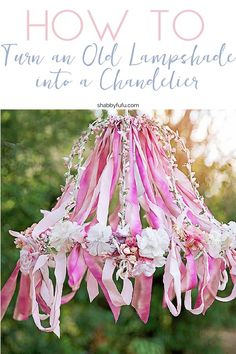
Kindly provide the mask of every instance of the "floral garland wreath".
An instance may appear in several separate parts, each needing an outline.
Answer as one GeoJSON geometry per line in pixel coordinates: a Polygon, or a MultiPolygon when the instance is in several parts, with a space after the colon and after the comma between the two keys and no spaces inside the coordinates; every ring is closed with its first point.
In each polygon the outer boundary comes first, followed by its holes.
{"type": "Polygon", "coordinates": [[[216,299],[225,302],[236,298],[236,223],[222,224],[215,219],[207,208],[197,189],[198,185],[191,169],[190,154],[183,141],[176,132],[145,115],[130,116],[127,111],[124,116],[110,115],[102,119],[101,114],[97,119],[73,146],[71,153],[65,160],[68,170],[65,175],[66,183],[61,195],[52,211],[42,211],[43,219],[22,232],[9,231],[15,238],[16,247],[20,249],[20,257],[13,272],[3,288],[1,293],[3,317],[15,291],[18,274],[21,270],[20,286],[13,317],[18,320],[25,320],[32,314],[35,323],[40,330],[60,335],[59,323],[60,307],[72,299],[80,286],[82,279],[86,278],[88,294],[91,302],[98,295],[100,286],[116,321],[119,316],[121,306],[132,304],[142,321],[147,323],[149,315],[153,276],[156,268],[164,267],[163,283],[164,287],[163,306],[168,307],[173,316],[180,314],[183,294],[185,308],[194,314],[204,314],[216,299]],[[186,168],[188,172],[188,178],[179,170],[176,162],[174,145],[179,146],[186,155],[186,168]],[[228,271],[233,284],[232,294],[224,298],[218,297],[218,291],[225,289],[229,279],[228,271]],[[92,135],[95,135],[95,145],[88,158],[84,161],[85,146],[92,135]],[[61,294],[67,274],[71,293],[65,295],[61,294]],[[119,292],[113,279],[114,271],[116,278],[123,279],[123,290],[119,292]],[[49,268],[54,268],[55,285],[49,277],[49,268]],[[192,290],[197,289],[196,302],[192,304],[192,290]],[[49,327],[43,327],[42,322],[49,319],[49,327]],[[72,170],[77,170],[74,176],[72,170]],[[140,216],[141,211],[145,217],[140,216]]]}

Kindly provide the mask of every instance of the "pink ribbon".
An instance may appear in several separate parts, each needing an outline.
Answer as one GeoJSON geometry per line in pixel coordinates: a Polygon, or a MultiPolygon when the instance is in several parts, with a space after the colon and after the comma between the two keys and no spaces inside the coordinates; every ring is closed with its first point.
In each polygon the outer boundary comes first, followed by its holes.
{"type": "Polygon", "coordinates": [[[32,315],[35,323],[38,328],[43,331],[48,332],[54,332],[60,338],[59,320],[60,314],[60,307],[61,303],[62,295],[63,284],[65,279],[66,273],[66,255],[63,253],[59,253],[56,255],[54,255],[55,265],[55,275],[56,283],[55,290],[50,312],[49,319],[50,323],[50,327],[46,327],[46,328],[41,325],[41,320],[47,319],[48,315],[39,315],[39,308],[38,303],[36,297],[36,291],[35,287],[36,283],[36,276],[37,272],[41,270],[43,266],[47,266],[48,259],[48,255],[40,255],[36,263],[32,272],[32,285],[31,289],[32,305],[32,315]]]}
{"type": "MultiPolygon", "coordinates": [[[[84,223],[86,219],[92,215],[96,211],[97,220],[102,224],[106,225],[107,221],[109,206],[110,201],[114,193],[116,185],[119,175],[120,157],[118,153],[118,150],[120,142],[120,137],[117,132],[113,132],[105,146],[105,152],[102,150],[94,155],[94,165],[98,160],[100,164],[96,167],[92,166],[93,169],[90,174],[86,180],[80,181],[84,183],[90,184],[89,188],[87,192],[86,199],[80,209],[78,204],[76,210],[73,214],[72,219],[76,218],[74,219],[80,224],[84,223]],[[111,146],[113,141],[114,152],[108,150],[112,147],[111,146]],[[91,178],[94,182],[91,186],[91,178]]],[[[79,197],[80,190],[77,196],[79,197]]]]}
{"type": "Polygon", "coordinates": [[[191,209],[188,213],[188,216],[193,224],[198,224],[201,226],[202,230],[209,231],[211,226],[211,224],[207,216],[211,216],[211,213],[208,211],[207,215],[203,214],[204,215],[200,215],[201,210],[202,208],[198,201],[194,191],[190,182],[186,176],[179,169],[175,169],[174,174],[175,172],[175,178],[177,179],[177,183],[176,183],[178,191],[181,195],[183,198],[185,204],[191,209]]]}
{"type": "Polygon", "coordinates": [[[69,293],[63,296],[62,295],[61,304],[65,304],[72,300],[75,294],[79,288],[82,280],[85,274],[87,269],[87,265],[85,263],[83,255],[83,250],[80,245],[75,245],[68,257],[67,262],[68,281],[69,286],[72,288],[72,292],[69,293]]]}
{"type": "Polygon", "coordinates": [[[136,277],[135,280],[134,290],[132,302],[132,305],[135,309],[141,320],[145,323],[147,323],[149,317],[150,309],[151,298],[152,288],[153,276],[148,277],[143,274],[140,274],[142,275],[136,277]]]}
{"type": "Polygon", "coordinates": [[[87,215],[91,212],[87,213],[88,208],[93,206],[93,203],[91,203],[91,200],[94,195],[97,184],[104,167],[109,149],[110,132],[107,130],[102,139],[98,143],[95,147],[94,151],[92,153],[90,158],[85,166],[84,165],[85,169],[81,177],[80,182],[80,187],[77,196],[76,205],[72,215],[72,219],[78,221],[79,224],[82,224],[82,220],[85,220],[87,216],[84,218],[84,212],[87,215]]]}
{"type": "Polygon", "coordinates": [[[82,280],[87,269],[87,266],[84,260],[83,251],[83,250],[80,245],[75,245],[70,254],[68,257],[67,267],[69,280],[68,281],[69,286],[75,291],[79,289],[82,280]]]}
{"type": "Polygon", "coordinates": [[[45,213],[43,219],[39,221],[39,222],[35,227],[32,232],[32,237],[35,238],[45,231],[49,228],[53,226],[60,220],[64,217],[66,209],[71,198],[71,194],[74,190],[74,182],[72,182],[65,186],[65,190],[53,209],[52,210],[45,213]]]}
{"type": "Polygon", "coordinates": [[[72,194],[74,190],[74,183],[73,181],[71,182],[66,185],[64,190],[61,196],[57,202],[53,209],[58,209],[59,207],[70,199],[72,194]]]}
{"type": "Polygon", "coordinates": [[[96,175],[99,161],[93,161],[94,157],[95,156],[92,156],[93,158],[87,165],[81,177],[79,185],[80,187],[78,191],[77,196],[76,205],[72,214],[72,219],[76,220],[78,214],[83,205],[86,207],[86,205],[89,201],[89,197],[87,195],[89,190],[90,184],[95,177],[96,180],[96,175]]]}
{"type": "Polygon", "coordinates": [[[40,283],[39,288],[37,293],[44,302],[48,308],[51,308],[53,301],[53,285],[52,281],[49,277],[49,268],[47,264],[46,264],[40,268],[40,270],[39,275],[41,272],[40,283]]]}
{"type": "MultiPolygon", "coordinates": [[[[175,216],[178,212],[178,208],[175,203],[173,196],[170,192],[169,189],[169,183],[166,177],[167,173],[164,171],[162,166],[163,158],[160,158],[160,164],[159,162],[156,155],[152,153],[151,149],[146,145],[145,144],[145,148],[146,158],[149,163],[148,166],[152,179],[155,184],[157,188],[156,193],[158,197],[156,200],[158,205],[165,211],[167,208],[167,214],[171,213],[175,216]]],[[[148,137],[145,139],[148,141],[148,137]]]]}
{"type": "MultiPolygon", "coordinates": [[[[49,304],[48,306],[42,297],[41,293],[42,287],[42,278],[43,280],[42,274],[41,272],[37,272],[35,275],[36,280],[35,281],[35,286],[36,298],[37,302],[39,305],[42,311],[43,312],[48,315],[50,314],[50,309],[52,302],[53,301],[48,302],[49,304]]],[[[53,298],[53,293],[52,296],[53,298]]]]}
{"type": "Polygon", "coordinates": [[[120,307],[113,304],[111,300],[108,292],[105,285],[104,284],[102,278],[102,268],[101,264],[98,264],[102,262],[101,261],[98,256],[96,258],[90,255],[88,252],[84,251],[84,258],[87,265],[89,269],[100,286],[109,305],[113,314],[115,321],[117,321],[119,317],[120,311],[120,307]]]}
{"type": "Polygon", "coordinates": [[[19,273],[20,267],[20,262],[19,259],[11,275],[3,287],[1,293],[1,319],[3,318],[8,307],[14,294],[16,286],[17,278],[19,273]]]}
{"type": "Polygon", "coordinates": [[[163,277],[164,289],[164,302],[168,307],[173,316],[178,316],[181,310],[181,275],[178,262],[176,246],[172,240],[171,247],[166,263],[163,277]],[[177,306],[175,307],[173,303],[173,302],[169,299],[173,297],[173,294],[175,294],[177,302],[177,306]]]}
{"type": "Polygon", "coordinates": [[[204,292],[204,305],[203,314],[206,314],[205,313],[215,300],[219,286],[220,282],[220,279],[222,259],[218,258],[216,259],[209,256],[208,257],[209,280],[204,292]]]}
{"type": "Polygon", "coordinates": [[[153,190],[149,181],[150,181],[150,176],[148,176],[148,171],[147,169],[148,163],[146,160],[139,142],[138,137],[136,137],[135,140],[136,149],[135,151],[136,161],[138,169],[141,179],[143,186],[146,192],[149,199],[153,202],[155,202],[155,196],[153,190]]]}
{"type": "MultiPolygon", "coordinates": [[[[94,157],[95,163],[99,160],[99,165],[97,166],[97,170],[92,171],[88,178],[83,181],[83,184],[88,183],[86,184],[90,186],[87,192],[86,199],[79,209],[79,203],[71,218],[75,219],[81,226],[89,216],[94,213],[97,207],[100,190],[101,186],[102,178],[102,172],[104,172],[104,167],[106,163],[107,157],[109,150],[109,141],[107,141],[105,147],[104,146],[105,151],[102,149],[98,155],[95,154],[94,157]],[[103,158],[100,154],[104,155],[103,158]]],[[[91,167],[94,168],[94,166],[91,167]]],[[[78,195],[79,198],[79,192],[78,195]]],[[[80,201],[77,202],[80,203],[80,201]]]]}
{"type": "Polygon", "coordinates": [[[194,308],[192,308],[192,300],[191,296],[192,290],[188,290],[185,295],[185,299],[184,303],[187,310],[196,315],[201,314],[204,310],[204,292],[210,279],[210,276],[208,266],[208,256],[206,253],[202,253],[204,254],[196,261],[197,265],[197,271],[199,280],[198,293],[196,303],[194,308]]]}
{"type": "Polygon", "coordinates": [[[28,274],[23,274],[22,272],[20,280],[20,286],[18,295],[14,312],[13,318],[20,321],[23,320],[27,320],[31,313],[31,299],[29,293],[30,295],[30,285],[31,283],[30,278],[28,274]]]}
{"type": "Polygon", "coordinates": [[[226,297],[222,298],[223,297],[216,296],[216,299],[219,301],[223,302],[227,302],[232,300],[236,298],[236,256],[234,260],[233,253],[233,251],[228,250],[226,253],[229,262],[230,268],[230,273],[233,284],[233,288],[230,295],[226,297]]]}
{"type": "Polygon", "coordinates": [[[114,193],[118,179],[120,174],[121,160],[120,148],[121,140],[121,136],[118,132],[117,127],[114,131],[114,135],[112,151],[113,163],[113,174],[111,186],[111,196],[114,193]]]}
{"type": "Polygon", "coordinates": [[[150,176],[148,176],[148,170],[147,168],[148,164],[143,155],[139,141],[137,137],[137,135],[135,139],[136,147],[136,161],[138,169],[144,190],[143,196],[141,200],[140,196],[139,199],[140,203],[144,203],[146,207],[147,215],[153,227],[158,228],[159,228],[161,221],[164,225],[165,223],[165,216],[163,211],[160,207],[156,205],[155,195],[150,182],[150,176]]]}
{"type": "Polygon", "coordinates": [[[98,284],[97,280],[96,279],[90,271],[88,270],[86,277],[87,285],[87,289],[90,301],[91,302],[96,298],[99,293],[98,284]]]}
{"type": "Polygon", "coordinates": [[[99,197],[97,207],[97,218],[98,222],[104,225],[108,224],[107,223],[108,211],[109,209],[110,195],[113,173],[113,162],[111,158],[110,157],[106,165],[101,176],[101,181],[99,197]]]}
{"type": "Polygon", "coordinates": [[[109,258],[107,258],[104,265],[102,275],[102,280],[105,287],[113,304],[114,305],[118,307],[124,305],[128,305],[131,303],[133,290],[132,282],[127,278],[126,277],[123,281],[123,288],[121,293],[120,294],[112,278],[114,271],[116,266],[113,259],[109,258]]]}
{"type": "Polygon", "coordinates": [[[71,301],[74,297],[76,293],[76,291],[73,291],[67,294],[62,296],[61,303],[61,305],[63,305],[71,301]]]}
{"type": "Polygon", "coordinates": [[[197,270],[195,262],[194,257],[191,252],[189,252],[186,254],[186,258],[187,262],[186,263],[185,274],[182,280],[182,287],[181,291],[184,292],[185,292],[192,289],[196,287],[197,283],[197,270]]]}
{"type": "Polygon", "coordinates": [[[66,200],[63,204],[61,204],[59,208],[55,209],[50,212],[46,213],[44,217],[35,227],[32,232],[32,237],[35,238],[45,231],[49,228],[53,226],[60,220],[64,217],[66,208],[68,203],[66,200]]]}
{"type": "Polygon", "coordinates": [[[117,230],[119,223],[120,219],[118,214],[120,210],[120,205],[119,200],[117,206],[113,212],[113,213],[110,214],[109,219],[109,223],[111,227],[113,232],[117,230]]]}
{"type": "Polygon", "coordinates": [[[130,167],[128,175],[128,183],[129,191],[127,196],[126,219],[126,220],[130,227],[131,235],[136,236],[137,234],[141,234],[142,226],[140,218],[140,213],[139,215],[140,210],[139,201],[138,203],[137,187],[134,174],[134,163],[135,149],[134,145],[132,129],[130,129],[129,138],[130,144],[129,157],[129,161],[130,167]]]}

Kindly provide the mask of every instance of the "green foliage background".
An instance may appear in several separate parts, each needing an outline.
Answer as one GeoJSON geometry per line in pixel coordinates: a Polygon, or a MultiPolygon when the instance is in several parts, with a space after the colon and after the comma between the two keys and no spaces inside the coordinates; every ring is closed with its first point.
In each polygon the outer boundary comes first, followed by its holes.
{"type": "MultiPolygon", "coordinates": [[[[61,320],[61,340],[53,334],[41,333],[30,319],[24,322],[17,322],[12,319],[14,302],[13,300],[2,323],[2,353],[7,354],[39,354],[48,353],[71,354],[162,354],[167,353],[206,354],[235,353],[234,347],[236,343],[232,341],[236,334],[236,303],[216,303],[210,308],[205,316],[193,316],[185,311],[177,318],[172,317],[169,312],[161,307],[162,297],[162,274],[155,275],[150,320],[146,326],[141,322],[132,308],[123,308],[117,324],[115,323],[102,294],[90,305],[84,284],[72,302],[62,307],[61,320]]],[[[73,142],[94,118],[91,111],[2,111],[2,282],[4,283],[10,274],[18,257],[18,252],[14,246],[12,237],[8,233],[8,229],[23,230],[42,217],[39,209],[50,209],[60,193],[60,185],[64,184],[64,169],[62,157],[68,155],[73,142]]],[[[205,167],[203,156],[196,161],[194,168],[201,185],[201,192],[205,194],[213,182],[215,173],[225,173],[230,178],[220,186],[218,193],[205,200],[217,218],[225,222],[234,219],[236,202],[236,178],[230,165],[220,167],[216,164],[210,167],[205,167]]],[[[181,134],[190,139],[191,130],[190,123],[178,127],[181,134]]],[[[167,112],[170,117],[172,112],[167,112]]]]}

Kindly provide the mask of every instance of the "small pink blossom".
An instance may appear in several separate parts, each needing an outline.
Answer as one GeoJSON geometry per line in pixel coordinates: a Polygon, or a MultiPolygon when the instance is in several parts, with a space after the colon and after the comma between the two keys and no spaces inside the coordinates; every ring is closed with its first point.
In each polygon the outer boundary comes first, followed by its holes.
{"type": "Polygon", "coordinates": [[[27,274],[28,274],[30,270],[34,267],[37,258],[37,254],[35,251],[32,247],[27,247],[26,245],[20,252],[20,268],[22,273],[27,274]]]}

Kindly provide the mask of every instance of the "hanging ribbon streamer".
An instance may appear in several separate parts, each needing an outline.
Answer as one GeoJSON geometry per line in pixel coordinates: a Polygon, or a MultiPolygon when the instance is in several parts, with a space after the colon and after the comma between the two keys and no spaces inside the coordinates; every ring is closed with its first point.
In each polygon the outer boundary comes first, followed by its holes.
{"type": "Polygon", "coordinates": [[[87,274],[86,278],[87,284],[87,289],[90,301],[91,302],[98,296],[99,292],[98,283],[96,279],[90,271],[88,271],[87,274]]]}
{"type": "Polygon", "coordinates": [[[40,272],[41,267],[47,266],[48,260],[48,256],[44,255],[40,256],[37,261],[34,267],[32,274],[31,292],[32,302],[32,315],[36,325],[41,330],[47,332],[54,332],[60,338],[59,322],[61,301],[62,297],[62,291],[65,278],[66,274],[66,259],[65,254],[61,253],[54,256],[55,264],[55,274],[56,284],[53,298],[51,304],[50,314],[49,315],[50,327],[43,327],[41,324],[41,320],[48,318],[48,315],[40,315],[39,311],[39,307],[36,298],[35,279],[37,272],[40,272]]]}
{"type": "Polygon", "coordinates": [[[181,310],[181,275],[178,262],[176,246],[172,240],[171,249],[169,255],[168,255],[163,278],[164,288],[164,301],[168,307],[173,316],[178,316],[181,310]],[[175,294],[177,303],[177,307],[175,307],[170,298],[172,293],[175,294]]]}
{"type": "Polygon", "coordinates": [[[21,274],[20,285],[20,287],[14,312],[13,318],[20,321],[23,320],[27,320],[28,318],[31,314],[31,300],[29,296],[30,290],[30,278],[28,274],[21,274]]]}
{"type": "Polygon", "coordinates": [[[129,138],[130,145],[129,148],[129,164],[128,183],[129,192],[127,197],[126,216],[127,223],[130,225],[131,234],[136,235],[141,233],[142,227],[140,217],[140,209],[138,200],[137,187],[135,179],[134,166],[135,146],[134,148],[133,134],[132,129],[130,129],[129,138]]]}
{"type": "Polygon", "coordinates": [[[153,276],[148,277],[143,274],[135,278],[134,295],[133,293],[132,306],[134,307],[138,314],[141,320],[146,324],[149,318],[150,308],[152,289],[153,276]]]}
{"type": "Polygon", "coordinates": [[[85,252],[84,251],[84,255],[85,261],[90,271],[94,277],[101,288],[114,316],[116,322],[118,320],[120,312],[120,306],[117,306],[113,304],[110,297],[106,287],[102,279],[102,268],[100,264],[99,263],[99,259],[94,259],[89,253],[85,252]]]}
{"type": "Polygon", "coordinates": [[[133,288],[132,283],[128,278],[123,279],[123,288],[121,294],[119,292],[112,278],[113,276],[114,271],[116,267],[112,259],[106,259],[103,270],[102,275],[102,279],[103,283],[105,286],[113,305],[117,306],[128,305],[131,303],[132,297],[133,288]]]}
{"type": "Polygon", "coordinates": [[[20,262],[18,261],[14,270],[2,289],[1,294],[1,319],[3,318],[8,307],[14,294],[16,286],[17,279],[20,269],[20,262]]]}

